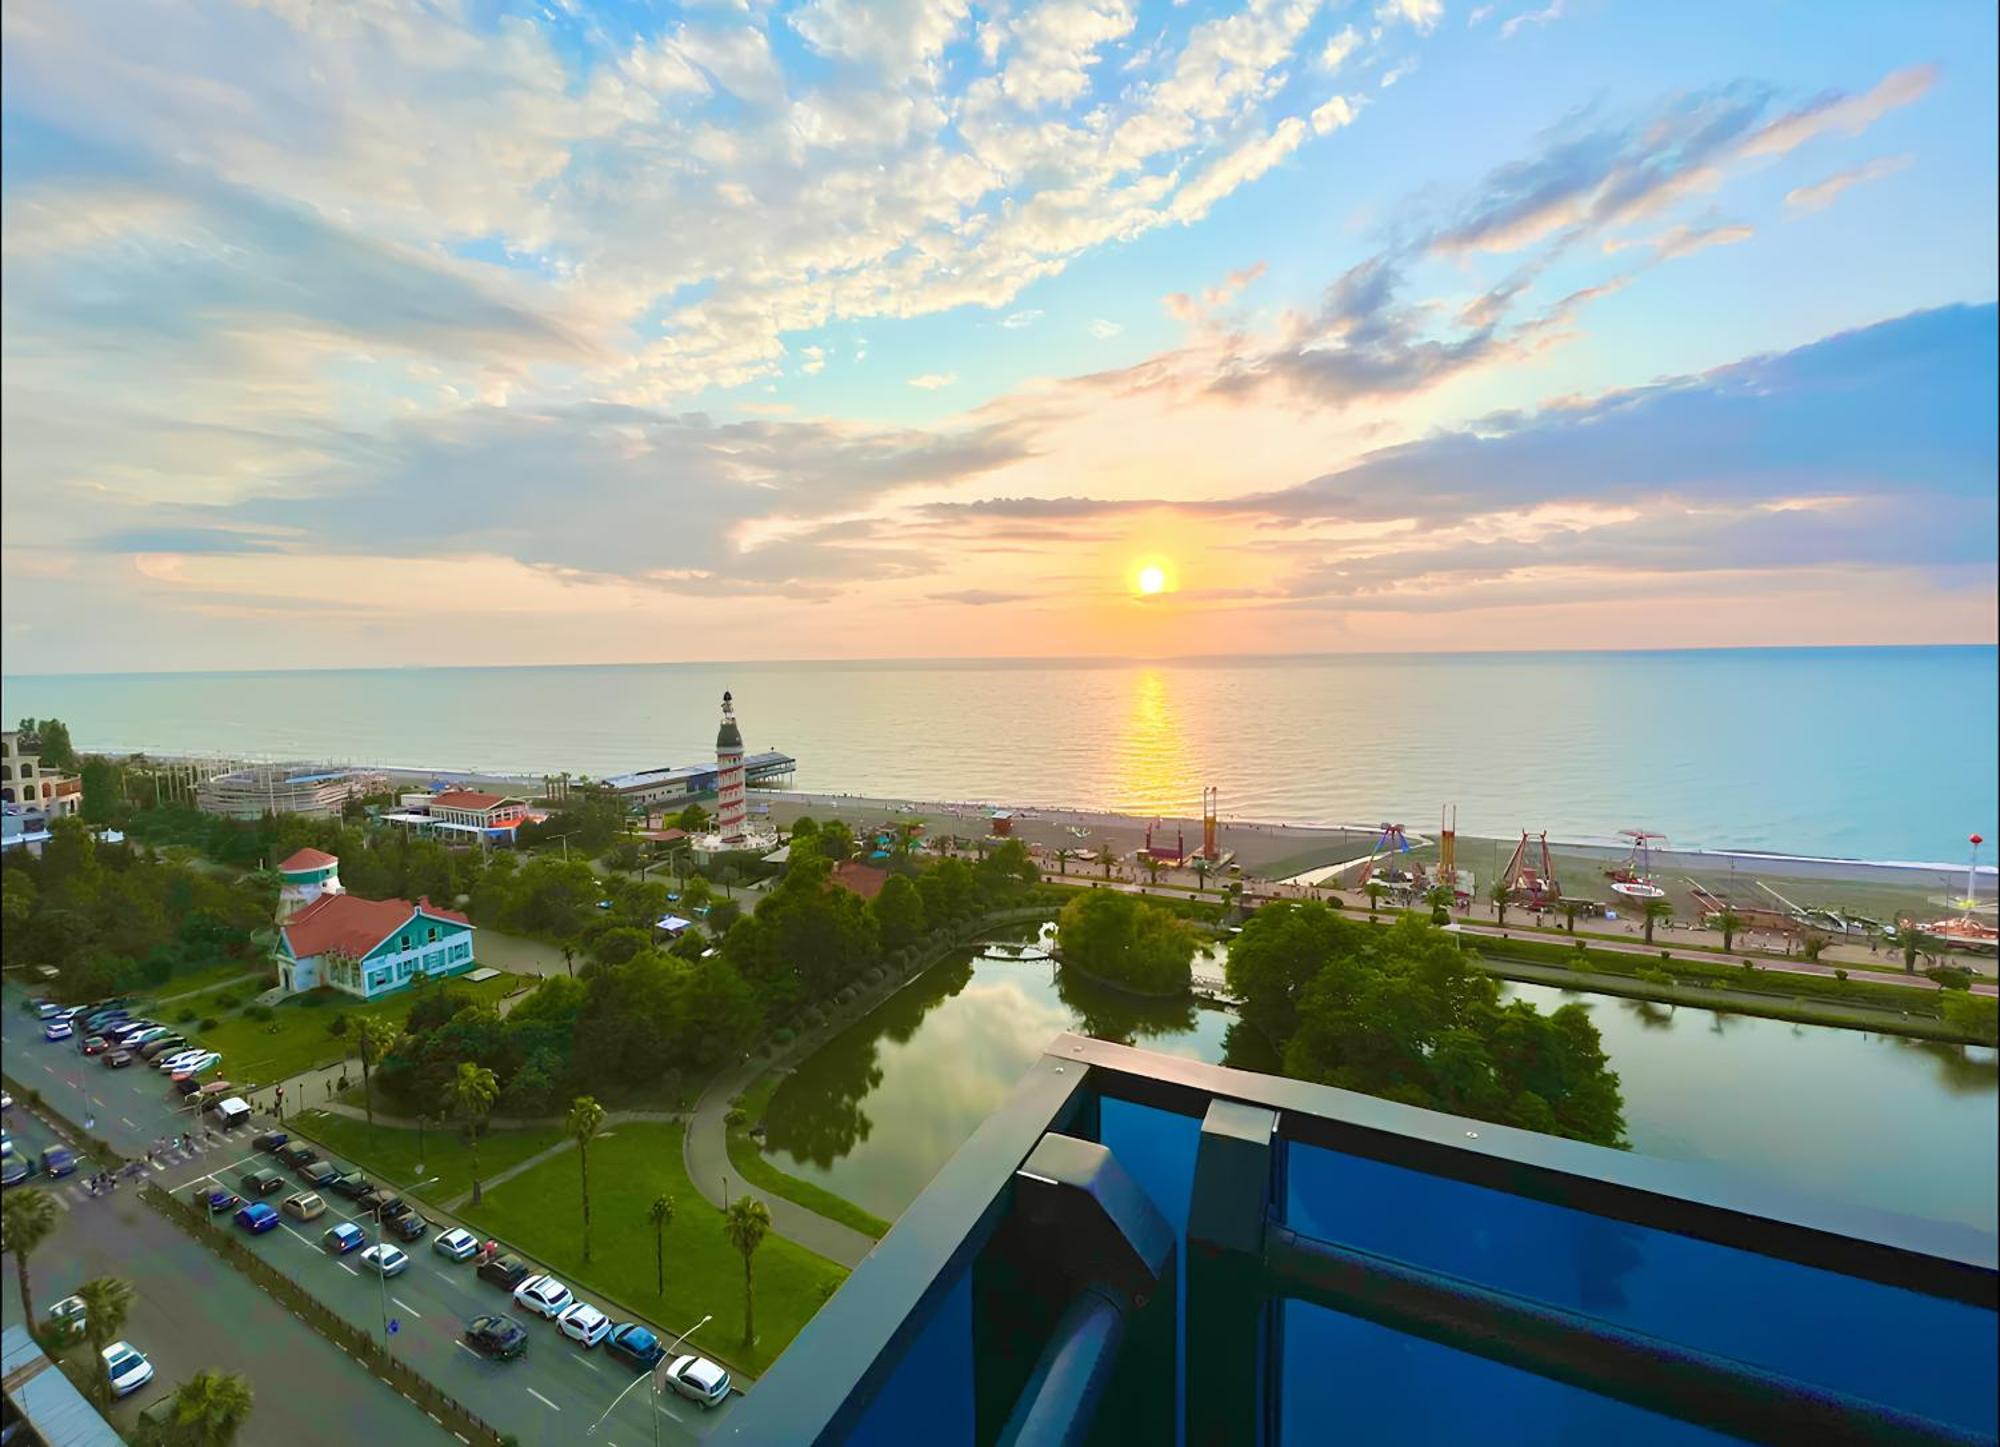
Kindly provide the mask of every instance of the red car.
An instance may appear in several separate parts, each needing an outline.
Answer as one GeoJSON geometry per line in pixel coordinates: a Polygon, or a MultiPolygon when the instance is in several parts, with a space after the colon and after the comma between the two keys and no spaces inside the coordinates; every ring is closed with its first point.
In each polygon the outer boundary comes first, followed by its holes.
{"type": "Polygon", "coordinates": [[[81,1049],[83,1054],[87,1056],[94,1056],[103,1054],[109,1047],[109,1042],[103,1036],[91,1036],[82,1045],[81,1049]]]}

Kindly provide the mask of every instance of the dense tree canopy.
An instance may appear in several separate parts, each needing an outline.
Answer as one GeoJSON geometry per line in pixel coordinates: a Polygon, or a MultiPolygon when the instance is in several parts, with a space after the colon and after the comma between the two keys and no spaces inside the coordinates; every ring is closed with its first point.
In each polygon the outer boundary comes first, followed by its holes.
{"type": "Polygon", "coordinates": [[[1621,1092],[1586,1008],[1571,1003],[1546,1016],[1526,1002],[1499,1003],[1499,989],[1451,935],[1410,917],[1387,929],[1346,922],[1319,903],[1269,904],[1252,917],[1231,949],[1227,976],[1246,1013],[1281,1045],[1286,1074],[1415,1104],[1605,1145],[1624,1144],[1621,1092]]]}
{"type": "Polygon", "coordinates": [[[1174,915],[1115,890],[1089,890],[1078,894],[1061,911],[1058,937],[1064,967],[1073,967],[1094,978],[1132,990],[1153,995],[1173,995],[1187,991],[1196,944],[1192,931],[1174,915]]]}

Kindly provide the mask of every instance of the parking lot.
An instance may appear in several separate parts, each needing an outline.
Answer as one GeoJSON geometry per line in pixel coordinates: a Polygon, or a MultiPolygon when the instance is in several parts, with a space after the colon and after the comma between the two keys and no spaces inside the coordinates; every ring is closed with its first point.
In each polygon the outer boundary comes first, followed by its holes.
{"type": "MultiPolygon", "coordinates": [[[[451,1263],[430,1246],[438,1232],[458,1224],[420,1206],[433,1229],[414,1244],[387,1238],[410,1254],[410,1269],[385,1282],[360,1266],[357,1253],[344,1258],[330,1255],[319,1243],[325,1229],[350,1220],[376,1239],[374,1222],[355,1215],[351,1201],[322,1190],[328,1214],[305,1224],[285,1216],[278,1228],[254,1237],[233,1225],[233,1211],[214,1217],[214,1229],[231,1231],[262,1257],[350,1322],[378,1336],[392,1322],[391,1348],[399,1357],[500,1431],[526,1442],[579,1442],[638,1374],[633,1367],[564,1339],[554,1324],[520,1312],[507,1293],[477,1279],[472,1263],[451,1263]],[[511,1315],[530,1330],[530,1349],[516,1361],[494,1362],[477,1355],[461,1340],[466,1322],[491,1311],[511,1315]]],[[[257,1167],[276,1167],[288,1178],[286,1187],[265,1199],[275,1206],[306,1184],[249,1143],[269,1120],[226,1133],[203,1127],[201,1116],[181,1108],[160,1072],[142,1064],[114,1071],[79,1053],[76,1041],[45,1043],[39,1023],[21,1010],[22,993],[9,984],[0,1017],[10,1076],[41,1090],[57,1110],[98,1133],[126,1155],[141,1158],[164,1137],[170,1142],[146,1169],[146,1178],[190,1201],[196,1184],[211,1177],[239,1194],[241,1173],[257,1167]],[[177,1137],[195,1134],[183,1148],[177,1137]]],[[[729,1403],[710,1411],[676,1397],[653,1398],[643,1384],[623,1399],[591,1440],[629,1446],[653,1441],[654,1423],[648,1408],[657,1400],[660,1441],[696,1442],[729,1414],[729,1403]]],[[[671,1341],[693,1322],[654,1322],[648,1324],[663,1341],[671,1341]]],[[[700,1351],[698,1332],[687,1349],[700,1351]]]]}

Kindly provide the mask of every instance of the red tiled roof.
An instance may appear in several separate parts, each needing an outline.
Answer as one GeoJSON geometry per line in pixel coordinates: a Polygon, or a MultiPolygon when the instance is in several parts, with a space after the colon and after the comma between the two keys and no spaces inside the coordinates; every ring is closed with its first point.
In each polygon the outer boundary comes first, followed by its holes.
{"type": "Polygon", "coordinates": [[[451,791],[435,796],[430,802],[431,806],[470,810],[485,810],[503,802],[506,796],[470,791],[451,791]]]}
{"type": "Polygon", "coordinates": [[[419,913],[463,924],[470,924],[465,915],[431,905],[426,896],[415,905],[404,899],[370,900],[347,894],[327,894],[314,901],[284,924],[282,933],[293,957],[302,959],[332,950],[357,958],[364,956],[419,913]]]}
{"type": "Polygon", "coordinates": [[[282,872],[301,872],[323,868],[338,864],[337,857],[314,848],[306,847],[299,850],[279,864],[278,869],[282,872]]]}
{"type": "Polygon", "coordinates": [[[888,877],[888,871],[851,860],[846,860],[835,863],[829,876],[830,882],[871,901],[880,893],[888,877]]]}

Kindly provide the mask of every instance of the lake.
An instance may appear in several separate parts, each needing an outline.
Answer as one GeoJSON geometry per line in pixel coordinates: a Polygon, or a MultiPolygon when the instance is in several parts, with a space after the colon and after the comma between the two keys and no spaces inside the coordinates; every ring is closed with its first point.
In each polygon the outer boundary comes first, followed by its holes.
{"type": "MultiPolygon", "coordinates": [[[[1994,1051],[1567,992],[1509,983],[1507,993],[1547,1009],[1574,998],[1588,1005],[1623,1085],[1629,1139],[1636,1151],[1662,1157],[1709,1162],[1806,1192],[1995,1229],[2000,1071],[1994,1051]]],[[[1058,1034],[1065,1031],[1266,1072],[1276,1067],[1268,1043],[1225,1009],[1140,1001],[1038,963],[995,959],[965,950],[929,971],[808,1058],[775,1092],[767,1114],[768,1152],[778,1165],[892,1220],[910,1203],[1058,1034]]]]}

